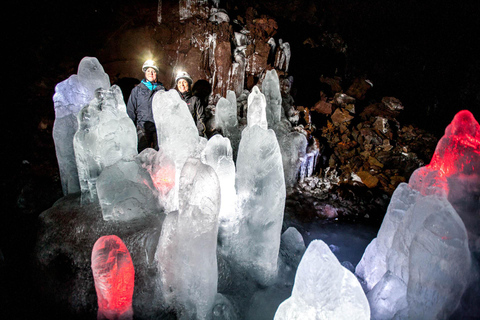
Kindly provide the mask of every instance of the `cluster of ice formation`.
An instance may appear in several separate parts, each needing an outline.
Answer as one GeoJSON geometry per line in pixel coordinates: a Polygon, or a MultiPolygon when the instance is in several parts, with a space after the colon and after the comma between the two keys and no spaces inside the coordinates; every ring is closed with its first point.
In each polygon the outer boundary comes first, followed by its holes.
{"type": "Polygon", "coordinates": [[[462,296],[474,286],[478,286],[477,269],[471,258],[478,253],[478,228],[470,222],[478,224],[480,205],[478,201],[480,182],[480,176],[476,168],[480,165],[480,127],[469,111],[460,111],[447,128],[444,136],[439,142],[430,164],[415,171],[408,184],[403,183],[398,186],[393,195],[385,217],[377,236],[369,245],[356,269],[356,274],[365,281],[365,287],[372,311],[372,319],[410,318],[433,319],[444,319],[449,317],[460,307],[462,296]]]}
{"type": "Polygon", "coordinates": [[[97,59],[93,57],[84,57],[79,64],[77,75],[72,75],[67,79],[57,84],[55,88],[55,93],[53,97],[55,112],[55,120],[53,130],[53,135],[63,191],[64,195],[80,191],[80,186],[73,144],[73,137],[78,128],[77,117],[78,112],[90,102],[94,97],[95,90],[99,88],[104,89],[110,88],[110,82],[108,76],[97,59]]]}

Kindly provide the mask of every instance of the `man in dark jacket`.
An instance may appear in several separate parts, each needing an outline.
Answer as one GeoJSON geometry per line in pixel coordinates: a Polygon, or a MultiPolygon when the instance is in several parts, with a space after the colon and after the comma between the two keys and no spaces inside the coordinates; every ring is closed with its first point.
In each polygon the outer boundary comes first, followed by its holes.
{"type": "Polygon", "coordinates": [[[129,116],[135,124],[137,128],[138,142],[138,151],[139,153],[146,148],[153,148],[158,151],[158,144],[155,124],[152,109],[152,103],[154,94],[159,91],[166,91],[162,83],[158,82],[157,77],[159,70],[154,61],[148,60],[142,65],[142,70],[145,74],[145,77],[138,86],[132,89],[127,105],[127,112],[129,116]]]}
{"type": "Polygon", "coordinates": [[[193,80],[187,72],[180,71],[177,74],[175,81],[176,85],[175,89],[179,92],[181,98],[186,102],[190,112],[191,113],[197,127],[200,136],[204,137],[206,129],[205,124],[205,115],[204,108],[199,97],[192,95],[191,88],[192,88],[193,80]]]}

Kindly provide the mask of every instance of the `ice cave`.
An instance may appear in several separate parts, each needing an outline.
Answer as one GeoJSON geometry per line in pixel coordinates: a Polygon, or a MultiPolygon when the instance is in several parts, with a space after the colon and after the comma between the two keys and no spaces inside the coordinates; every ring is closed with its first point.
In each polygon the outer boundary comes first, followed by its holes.
{"type": "Polygon", "coordinates": [[[439,5],[433,9],[424,4],[387,6],[382,2],[282,1],[159,0],[87,2],[81,3],[28,5],[25,14],[35,26],[20,26],[17,39],[26,40],[18,49],[17,73],[34,75],[25,87],[25,79],[13,80],[14,88],[28,88],[9,111],[13,120],[4,126],[8,164],[2,182],[5,207],[0,223],[0,313],[4,319],[165,319],[177,320],[416,319],[480,319],[480,68],[466,35],[477,27],[480,5],[439,5]],[[139,148],[145,133],[127,111],[136,87],[147,84],[150,117],[155,129],[151,147],[139,148]],[[176,81],[186,73],[193,100],[201,106],[203,130],[198,126],[199,112],[194,110],[176,81]],[[456,37],[460,24],[466,37],[456,37]],[[156,74],[151,82],[147,71],[156,74]]]}

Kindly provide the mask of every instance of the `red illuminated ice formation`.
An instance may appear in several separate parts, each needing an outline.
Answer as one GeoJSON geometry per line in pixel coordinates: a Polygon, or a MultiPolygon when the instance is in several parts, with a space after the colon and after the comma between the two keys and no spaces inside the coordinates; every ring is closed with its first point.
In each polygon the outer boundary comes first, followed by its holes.
{"type": "Polygon", "coordinates": [[[469,175],[478,172],[480,164],[480,126],[470,111],[466,110],[461,110],[454,118],[451,124],[445,129],[445,134],[438,143],[430,164],[426,167],[431,170],[437,170],[444,178],[456,173],[461,173],[469,175]]]}
{"type": "Polygon", "coordinates": [[[98,302],[98,308],[97,319],[120,319],[124,320],[133,318],[132,299],[134,287],[134,268],[130,254],[125,245],[120,238],[114,235],[102,236],[97,240],[92,250],[91,265],[94,279],[98,302]]]}
{"type": "Polygon", "coordinates": [[[151,177],[154,184],[156,188],[162,195],[166,195],[175,185],[175,168],[173,164],[171,165],[165,165],[160,168],[154,172],[151,173],[151,177]]]}

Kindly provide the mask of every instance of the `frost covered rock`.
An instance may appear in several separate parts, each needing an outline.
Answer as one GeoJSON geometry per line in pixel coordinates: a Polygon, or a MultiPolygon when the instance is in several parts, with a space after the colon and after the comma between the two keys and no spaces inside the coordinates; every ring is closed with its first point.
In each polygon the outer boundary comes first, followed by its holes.
{"type": "Polygon", "coordinates": [[[310,243],[301,261],[297,271],[291,297],[284,301],[278,308],[274,318],[276,320],[287,319],[370,319],[370,310],[367,299],[357,279],[352,273],[342,266],[326,244],[320,240],[315,240],[310,243]]]}
{"type": "Polygon", "coordinates": [[[110,86],[109,76],[104,72],[103,68],[97,59],[92,57],[85,57],[80,61],[77,74],[72,76],[56,85],[53,99],[55,111],[55,120],[53,130],[53,136],[62,185],[64,195],[80,191],[80,186],[73,144],[73,138],[78,127],[77,116],[78,112],[90,102],[94,97],[94,93],[97,88],[108,89],[110,86]]]}
{"type": "Polygon", "coordinates": [[[216,250],[217,246],[218,216],[220,208],[220,185],[214,170],[209,166],[201,163],[199,159],[189,158],[182,170],[180,178],[179,201],[179,211],[168,214],[163,226],[157,250],[156,257],[160,272],[162,290],[166,303],[177,310],[180,319],[210,319],[216,296],[218,276],[216,250]]]}
{"type": "Polygon", "coordinates": [[[126,108],[121,90],[118,86],[114,85],[109,90],[97,89],[95,98],[78,113],[78,129],[74,136],[73,145],[74,147],[80,185],[82,193],[82,201],[93,201],[97,199],[96,180],[104,168],[114,164],[120,160],[132,160],[137,154],[137,136],[135,126],[126,113],[126,108]]]}

